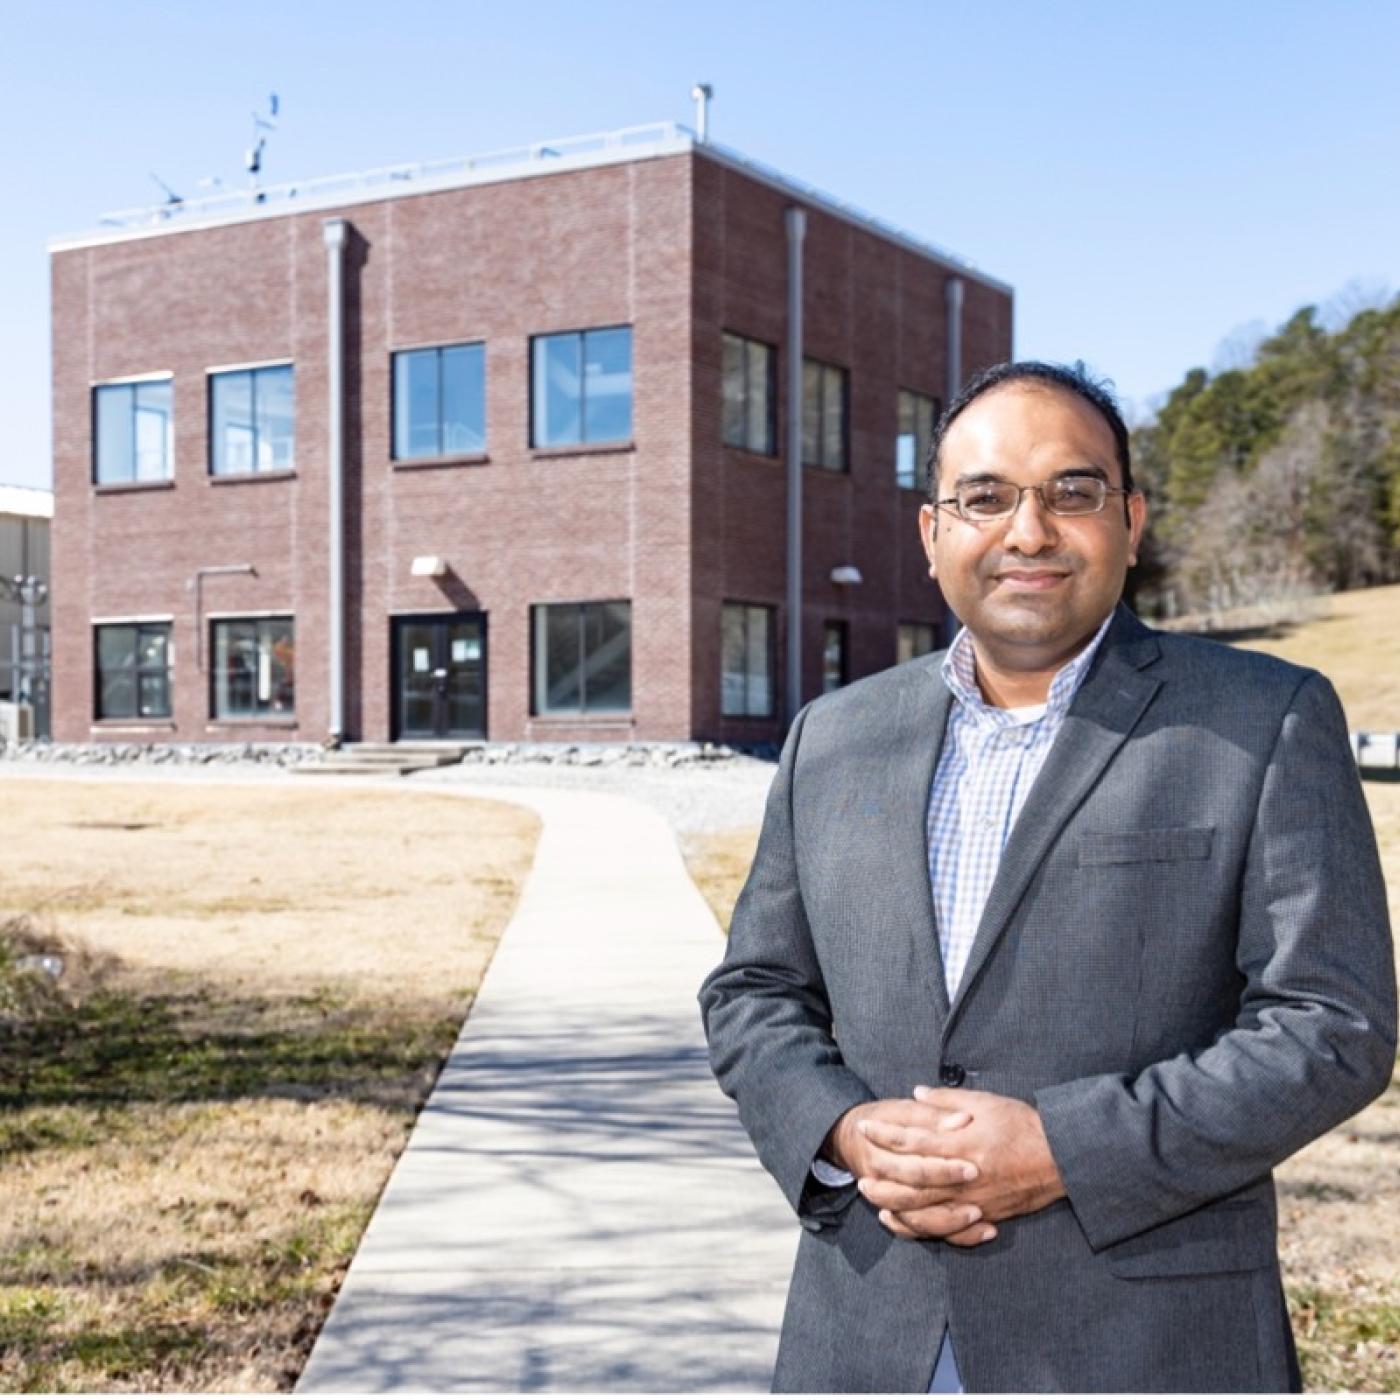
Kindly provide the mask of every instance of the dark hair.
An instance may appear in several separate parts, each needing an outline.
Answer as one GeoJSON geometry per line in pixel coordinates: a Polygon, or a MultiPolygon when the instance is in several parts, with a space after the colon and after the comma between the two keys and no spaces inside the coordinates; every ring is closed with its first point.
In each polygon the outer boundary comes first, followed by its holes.
{"type": "Polygon", "coordinates": [[[964,387],[941,415],[933,430],[927,465],[929,500],[937,500],[939,457],[943,440],[949,428],[965,409],[985,394],[1004,385],[1025,382],[1063,390],[1073,394],[1096,409],[1105,420],[1113,436],[1124,489],[1133,490],[1128,430],[1111,391],[1111,381],[1093,380],[1082,360],[1071,366],[1030,360],[1002,362],[980,372],[964,387]]]}

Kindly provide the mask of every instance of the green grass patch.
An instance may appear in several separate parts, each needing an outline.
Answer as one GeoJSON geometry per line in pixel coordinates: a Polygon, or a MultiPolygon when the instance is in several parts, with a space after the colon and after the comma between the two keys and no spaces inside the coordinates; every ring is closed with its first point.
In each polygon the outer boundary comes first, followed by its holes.
{"type": "Polygon", "coordinates": [[[338,1003],[333,995],[274,1000],[218,998],[200,991],[140,996],[104,989],[77,1006],[60,1008],[0,1038],[0,1109],[47,1108],[51,1114],[7,1121],[0,1117],[0,1152],[75,1144],[84,1132],[82,1122],[64,1109],[143,1102],[171,1103],[290,1093],[302,1098],[342,1095],[361,1102],[400,1098],[404,1080],[417,1077],[452,1043],[458,1019],[338,1003]]]}
{"type": "Polygon", "coordinates": [[[1356,1292],[1341,1293],[1313,1286],[1287,1289],[1306,1391],[1400,1392],[1400,1281],[1383,1288],[1360,1287],[1356,1292]]]}

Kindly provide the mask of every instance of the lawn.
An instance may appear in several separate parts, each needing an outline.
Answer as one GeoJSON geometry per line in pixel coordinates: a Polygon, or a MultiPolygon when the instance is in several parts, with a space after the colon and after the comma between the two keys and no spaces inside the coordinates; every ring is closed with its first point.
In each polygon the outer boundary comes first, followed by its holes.
{"type": "MultiPolygon", "coordinates": [[[[1400,1391],[1400,1264],[1394,1243],[1400,1215],[1400,1078],[1399,1074],[1385,1095],[1361,1114],[1303,1150],[1279,1169],[1280,1247],[1286,1285],[1308,1390],[1400,1391]]],[[[1236,643],[1323,670],[1336,685],[1352,728],[1400,729],[1400,592],[1400,586],[1366,590],[1321,601],[1312,620],[1245,636],[1236,643]]],[[[683,842],[688,868],[725,930],[757,845],[757,829],[689,834],[683,842]]],[[[1366,794],[1381,847],[1393,926],[1400,928],[1400,783],[1367,783],[1366,794]]]]}
{"type": "Polygon", "coordinates": [[[514,906],[539,833],[537,820],[515,807],[436,796],[369,791],[9,781],[0,804],[0,927],[12,952],[59,951],[66,961],[61,993],[38,1023],[22,1031],[0,1017],[0,1390],[277,1390],[294,1384],[372,1210],[514,906]]]}

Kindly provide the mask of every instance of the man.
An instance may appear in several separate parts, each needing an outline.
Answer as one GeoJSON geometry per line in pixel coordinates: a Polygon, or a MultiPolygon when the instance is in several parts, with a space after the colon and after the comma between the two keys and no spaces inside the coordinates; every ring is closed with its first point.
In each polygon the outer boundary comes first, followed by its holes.
{"type": "Polygon", "coordinates": [[[965,628],[947,654],[917,659],[812,702],[794,720],[771,792],[754,866],[734,914],[728,952],[700,992],[714,1070],[803,1225],[775,1374],[775,1389],[830,1391],[1280,1391],[1300,1384],[1279,1275],[1272,1167],[1374,1098],[1388,1084],[1396,1055],[1394,966],[1378,854],[1337,699],[1321,675],[1260,656],[1147,629],[1118,601],[1145,524],[1146,504],[1131,482],[1127,431],[1111,398],[1077,371],[1027,362],[996,367],[970,384],[940,421],[931,455],[931,500],[919,517],[931,573],[965,628]]]}

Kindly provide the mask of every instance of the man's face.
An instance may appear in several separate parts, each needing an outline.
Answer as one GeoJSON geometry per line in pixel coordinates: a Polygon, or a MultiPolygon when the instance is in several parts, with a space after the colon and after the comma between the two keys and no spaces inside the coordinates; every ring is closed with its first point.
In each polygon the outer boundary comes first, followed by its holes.
{"type": "MultiPolygon", "coordinates": [[[[1013,669],[1041,669],[1062,663],[1091,636],[1121,596],[1127,568],[1134,562],[1145,519],[1145,503],[1139,494],[1130,495],[1126,520],[1121,496],[1109,495],[1100,513],[1076,517],[1052,515],[1036,493],[1025,492],[1011,518],[972,524],[961,519],[954,507],[922,507],[919,532],[946,601],[989,655],[1013,669]]],[[[1021,486],[1040,485],[1069,472],[1102,476],[1112,488],[1123,486],[1110,427],[1093,407],[1069,392],[1037,383],[1022,383],[991,390],[959,415],[942,443],[937,497],[951,497],[961,482],[993,477],[1021,486]]]]}

